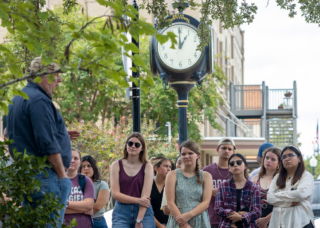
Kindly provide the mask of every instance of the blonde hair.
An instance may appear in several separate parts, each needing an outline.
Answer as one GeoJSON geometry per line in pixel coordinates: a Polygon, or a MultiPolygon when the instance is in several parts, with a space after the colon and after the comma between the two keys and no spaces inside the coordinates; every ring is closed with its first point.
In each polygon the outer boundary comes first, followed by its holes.
{"type": "Polygon", "coordinates": [[[156,175],[157,174],[155,170],[155,167],[158,167],[159,168],[164,161],[169,161],[171,164],[171,162],[168,158],[160,156],[161,157],[153,157],[150,159],[150,163],[153,165],[154,175],[156,175]]]}
{"type": "MultiPolygon", "coordinates": [[[[197,143],[193,141],[186,141],[182,143],[179,149],[180,155],[181,153],[181,151],[183,147],[190,149],[192,151],[197,154],[201,154],[200,153],[199,147],[197,143]]],[[[203,184],[203,183],[200,176],[200,163],[198,158],[196,162],[195,172],[197,176],[197,181],[199,184],[203,184]]]]}
{"type": "Polygon", "coordinates": [[[140,151],[139,158],[140,162],[144,163],[148,163],[148,156],[146,142],[142,134],[137,132],[133,132],[133,133],[129,135],[126,141],[123,151],[123,159],[127,159],[128,157],[127,145],[130,139],[135,137],[136,138],[141,142],[142,146],[142,151],[140,151]]]}

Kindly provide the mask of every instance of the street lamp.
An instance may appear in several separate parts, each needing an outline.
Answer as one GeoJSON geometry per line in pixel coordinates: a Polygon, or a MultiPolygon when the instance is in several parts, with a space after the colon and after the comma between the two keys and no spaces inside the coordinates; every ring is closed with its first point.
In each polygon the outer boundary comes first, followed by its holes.
{"type": "Polygon", "coordinates": [[[310,160],[310,164],[312,168],[312,175],[315,176],[315,171],[314,173],[315,168],[317,165],[317,159],[313,156],[310,160]]]}

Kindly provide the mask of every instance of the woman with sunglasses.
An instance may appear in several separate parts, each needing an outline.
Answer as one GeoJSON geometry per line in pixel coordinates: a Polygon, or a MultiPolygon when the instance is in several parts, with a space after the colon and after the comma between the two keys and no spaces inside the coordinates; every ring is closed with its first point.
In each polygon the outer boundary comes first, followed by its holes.
{"type": "Polygon", "coordinates": [[[256,228],[255,222],[261,215],[261,201],[259,187],[248,179],[247,166],[247,162],[245,158],[240,154],[236,153],[236,154],[231,155],[228,162],[229,166],[229,172],[231,173],[232,177],[227,181],[222,182],[219,187],[217,192],[215,204],[215,211],[222,219],[219,226],[221,228],[233,227],[242,228],[256,228]]]}
{"type": "Polygon", "coordinates": [[[281,155],[281,150],[273,147],[274,148],[267,148],[263,153],[263,155],[260,172],[252,178],[252,182],[253,182],[259,186],[261,198],[262,208],[262,213],[261,218],[257,219],[257,224],[258,228],[267,228],[271,218],[273,208],[274,207],[266,202],[268,190],[269,190],[271,183],[277,173],[279,173],[281,161],[280,159],[281,155]]]}
{"type": "Polygon", "coordinates": [[[200,170],[200,166],[199,162],[200,158],[200,153],[199,146],[194,141],[187,141],[182,143],[179,150],[183,161],[183,165],[181,169],[177,169],[169,173],[166,180],[166,195],[169,209],[171,213],[168,221],[167,228],[175,228],[179,227],[184,228],[211,228],[207,210],[211,199],[212,179],[211,175],[207,172],[200,170]]]}
{"type": "Polygon", "coordinates": [[[107,224],[105,219],[103,215],[105,212],[105,207],[109,200],[110,192],[108,184],[105,181],[101,180],[101,177],[98,168],[96,164],[96,161],[92,156],[88,155],[87,156],[83,156],[81,160],[81,164],[79,172],[83,174],[91,179],[94,185],[95,193],[96,200],[93,207],[93,219],[94,225],[93,223],[93,228],[107,228],[107,224]]]}
{"type": "Polygon", "coordinates": [[[314,228],[314,215],[312,209],[312,200],[314,189],[314,177],[306,170],[301,151],[296,146],[286,146],[281,153],[281,159],[282,163],[279,174],[276,175],[272,182],[267,195],[267,202],[274,206],[269,227],[279,227],[302,228],[314,228]]]}
{"type": "Polygon", "coordinates": [[[153,167],[148,161],[146,142],[142,134],[134,132],[127,139],[123,151],[123,158],[113,163],[111,167],[110,179],[111,181],[111,190],[113,197],[116,201],[116,202],[113,212],[112,221],[113,227],[120,228],[155,228],[154,214],[152,208],[150,205],[150,197],[153,181],[153,167]]]}
{"type": "Polygon", "coordinates": [[[77,172],[80,166],[81,158],[81,153],[76,149],[72,148],[72,159],[71,164],[67,172],[67,176],[70,178],[72,185],[71,191],[68,199],[64,218],[66,226],[69,226],[71,220],[76,219],[76,223],[79,224],[73,227],[77,228],[92,228],[92,223],[93,209],[95,197],[94,190],[94,186],[90,178],[82,175],[77,172]],[[85,186],[81,184],[81,178],[85,178],[84,179],[85,186]]]}

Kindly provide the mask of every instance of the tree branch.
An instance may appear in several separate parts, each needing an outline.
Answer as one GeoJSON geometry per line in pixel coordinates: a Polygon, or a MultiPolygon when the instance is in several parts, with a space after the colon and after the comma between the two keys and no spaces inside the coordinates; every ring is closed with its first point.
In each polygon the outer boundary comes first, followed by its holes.
{"type": "Polygon", "coordinates": [[[9,82],[1,84],[0,86],[0,90],[1,89],[12,84],[14,84],[20,81],[22,81],[33,77],[44,76],[48,74],[60,73],[61,71],[61,69],[58,70],[45,72],[39,73],[34,73],[29,75],[23,76],[25,77],[18,78],[9,82]]]}

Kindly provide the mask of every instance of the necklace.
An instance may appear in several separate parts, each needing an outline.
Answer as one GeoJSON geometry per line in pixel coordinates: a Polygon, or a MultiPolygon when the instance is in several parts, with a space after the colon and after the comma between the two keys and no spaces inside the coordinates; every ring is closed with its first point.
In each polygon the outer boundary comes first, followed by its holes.
{"type": "Polygon", "coordinates": [[[224,179],[227,179],[225,178],[229,177],[229,173],[228,172],[227,176],[223,177],[225,176],[221,175],[221,172],[220,174],[218,163],[217,165],[217,169],[220,176],[224,179]]]}

